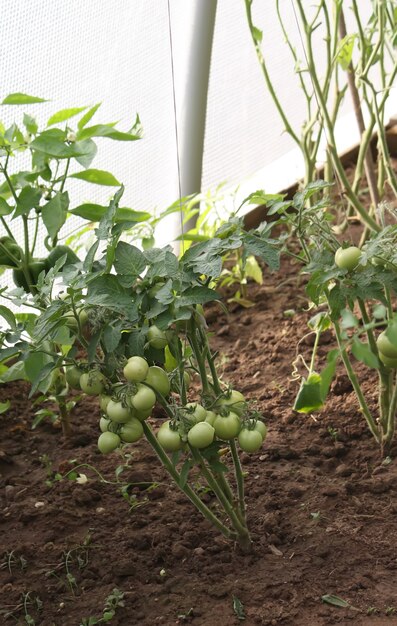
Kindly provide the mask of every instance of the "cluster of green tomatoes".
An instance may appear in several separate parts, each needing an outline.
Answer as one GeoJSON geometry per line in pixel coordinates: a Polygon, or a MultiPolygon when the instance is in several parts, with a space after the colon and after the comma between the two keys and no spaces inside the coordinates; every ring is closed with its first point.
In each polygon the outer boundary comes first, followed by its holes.
{"type": "MultiPolygon", "coordinates": [[[[390,369],[397,369],[397,323],[392,323],[386,331],[381,332],[376,341],[380,359],[385,366],[390,369]]],[[[361,250],[355,246],[351,246],[346,248],[339,248],[335,254],[335,263],[339,268],[348,270],[349,272],[355,270],[361,257],[361,250]]],[[[374,257],[374,265],[382,265],[381,259],[374,257]]]]}
{"type": "MultiPolygon", "coordinates": [[[[198,402],[190,402],[180,407],[167,400],[171,390],[170,378],[164,369],[156,365],[150,366],[144,357],[132,356],[124,366],[123,373],[126,383],[121,382],[111,385],[97,368],[84,373],[77,366],[71,366],[66,369],[66,380],[71,387],[78,389],[91,396],[98,396],[102,415],[99,424],[101,432],[98,441],[98,448],[104,454],[110,453],[124,443],[135,443],[145,434],[142,423],[150,416],[157,400],[166,405],[174,417],[163,422],[157,433],[157,440],[166,452],[174,452],[184,449],[187,444],[198,449],[203,449],[211,445],[215,439],[227,441],[237,438],[242,451],[255,452],[261,447],[267,433],[267,429],[264,423],[256,418],[242,419],[248,407],[244,397],[238,390],[233,390],[216,401],[212,410],[207,410],[198,402]]],[[[190,385],[190,375],[184,372],[185,387],[190,385]]]]}

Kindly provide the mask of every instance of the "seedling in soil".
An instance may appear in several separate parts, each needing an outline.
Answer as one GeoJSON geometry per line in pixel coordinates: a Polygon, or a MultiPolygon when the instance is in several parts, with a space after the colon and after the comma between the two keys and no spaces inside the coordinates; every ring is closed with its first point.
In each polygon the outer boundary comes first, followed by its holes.
{"type": "Polygon", "coordinates": [[[90,545],[90,540],[87,540],[87,542],[72,549],[62,554],[62,561],[52,570],[47,572],[45,576],[54,576],[65,583],[67,587],[73,596],[75,595],[75,591],[78,587],[78,582],[71,568],[77,569],[80,571],[84,570],[89,561],[89,548],[94,547],[90,545]]]}
{"type": "Polygon", "coordinates": [[[14,567],[18,568],[23,572],[26,568],[28,563],[26,559],[21,555],[17,556],[14,550],[13,551],[5,553],[3,562],[0,565],[0,569],[7,569],[11,575],[14,567]]]}
{"type": "Polygon", "coordinates": [[[123,598],[125,593],[116,588],[114,588],[105,601],[105,605],[103,611],[103,615],[100,617],[90,617],[82,619],[80,626],[93,626],[97,624],[106,623],[111,621],[119,608],[123,608],[125,605],[123,598]]]}
{"type": "Polygon", "coordinates": [[[18,624],[23,624],[27,626],[35,626],[40,613],[42,609],[43,604],[38,595],[34,595],[31,591],[26,593],[22,593],[21,598],[21,602],[17,605],[13,606],[11,610],[5,609],[0,609],[0,614],[2,614],[6,620],[11,617],[18,620],[18,624]],[[21,622],[19,616],[22,616],[23,622],[21,622]],[[35,616],[30,613],[34,612],[35,616]]]}

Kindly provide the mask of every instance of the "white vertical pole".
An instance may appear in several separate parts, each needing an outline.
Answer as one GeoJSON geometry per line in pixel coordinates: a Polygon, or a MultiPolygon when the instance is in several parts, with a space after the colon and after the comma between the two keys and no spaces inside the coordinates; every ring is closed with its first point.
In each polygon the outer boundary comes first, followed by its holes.
{"type": "Polygon", "coordinates": [[[174,46],[175,94],[176,100],[180,185],[180,192],[182,197],[193,193],[199,193],[201,189],[202,167],[208,90],[212,44],[217,4],[217,0],[184,0],[182,5],[179,0],[173,0],[171,6],[171,28],[173,11],[180,9],[186,13],[186,20],[177,19],[178,32],[175,38],[173,31],[174,46]]]}

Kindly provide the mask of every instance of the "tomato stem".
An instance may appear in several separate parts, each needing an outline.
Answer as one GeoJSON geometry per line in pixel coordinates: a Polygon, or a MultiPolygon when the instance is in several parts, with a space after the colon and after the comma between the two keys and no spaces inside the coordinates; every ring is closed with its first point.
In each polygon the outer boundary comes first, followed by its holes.
{"type": "Polygon", "coordinates": [[[244,482],[244,478],[239,457],[235,441],[233,438],[230,442],[230,446],[234,467],[237,485],[238,499],[238,504],[241,517],[245,524],[246,516],[245,501],[244,482]]]}
{"type": "Polygon", "coordinates": [[[213,525],[228,539],[233,540],[237,540],[237,534],[226,527],[206,505],[201,500],[188,484],[181,486],[180,474],[173,465],[152,431],[149,425],[144,421],[142,424],[146,438],[158,457],[163,466],[170,475],[178,487],[190,500],[193,504],[209,522],[213,525]]]}

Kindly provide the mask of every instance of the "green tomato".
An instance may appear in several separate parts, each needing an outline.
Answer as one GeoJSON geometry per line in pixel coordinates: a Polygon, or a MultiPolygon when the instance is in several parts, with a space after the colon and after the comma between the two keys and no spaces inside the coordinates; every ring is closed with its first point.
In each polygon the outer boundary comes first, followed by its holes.
{"type": "Polygon", "coordinates": [[[138,411],[146,411],[153,408],[156,401],[156,396],[153,390],[143,384],[138,384],[137,392],[135,394],[131,399],[132,407],[138,411]]]}
{"type": "Polygon", "coordinates": [[[131,413],[129,408],[125,406],[119,401],[115,401],[111,399],[107,405],[106,412],[109,418],[116,423],[123,424],[127,422],[131,419],[131,413]]]}
{"type": "Polygon", "coordinates": [[[393,358],[391,358],[379,351],[379,357],[382,362],[387,368],[392,369],[397,369],[397,357],[393,358]]]}
{"type": "Polygon", "coordinates": [[[248,452],[255,452],[259,450],[262,445],[263,441],[262,435],[259,431],[255,429],[251,430],[247,428],[243,428],[240,432],[238,436],[238,441],[240,446],[243,451],[248,452]]]}
{"type": "Polygon", "coordinates": [[[131,409],[132,415],[134,417],[140,421],[141,422],[145,421],[151,414],[153,406],[149,409],[145,410],[139,410],[139,411],[134,408],[131,409]]]}
{"type": "Polygon", "coordinates": [[[143,357],[138,356],[134,356],[129,359],[123,370],[124,375],[127,381],[132,382],[141,382],[145,379],[147,375],[149,370],[149,366],[147,362],[143,357]]]}
{"type": "Polygon", "coordinates": [[[107,454],[113,451],[120,445],[121,441],[119,436],[115,433],[107,431],[101,434],[98,439],[98,448],[102,454],[107,454]]]}
{"type": "Polygon", "coordinates": [[[258,419],[255,424],[254,429],[254,430],[259,432],[261,434],[263,442],[266,438],[267,434],[267,427],[265,424],[265,423],[258,419]]]}
{"type": "Polygon", "coordinates": [[[214,424],[215,420],[218,416],[215,412],[211,411],[207,411],[206,413],[205,422],[209,423],[212,427],[214,424]]]}
{"type": "Polygon", "coordinates": [[[188,417],[192,423],[204,422],[207,416],[207,412],[205,408],[201,405],[197,403],[191,402],[185,405],[185,407],[188,411],[188,417]]]}
{"type": "Polygon", "coordinates": [[[165,421],[157,432],[157,439],[160,444],[166,452],[176,452],[182,448],[183,444],[178,432],[170,428],[170,421],[165,421]]]}
{"type": "Polygon", "coordinates": [[[91,396],[96,396],[102,394],[105,388],[106,380],[104,376],[97,370],[92,370],[82,374],[80,378],[80,386],[83,392],[91,396]]]}
{"type": "Polygon", "coordinates": [[[83,371],[78,367],[74,365],[66,368],[65,374],[65,378],[67,383],[73,389],[81,389],[80,384],[80,379],[83,373],[83,371]]]}
{"type": "Polygon", "coordinates": [[[335,264],[341,269],[347,269],[349,272],[356,268],[361,256],[361,251],[357,246],[351,246],[347,248],[340,247],[335,254],[335,264]]]}
{"type": "Polygon", "coordinates": [[[214,422],[213,426],[215,430],[216,435],[221,439],[225,440],[229,440],[235,438],[239,434],[241,427],[241,421],[239,416],[235,412],[231,412],[225,416],[218,415],[214,422]]]}
{"type": "Polygon", "coordinates": [[[14,282],[17,287],[21,287],[27,292],[29,292],[31,287],[35,286],[42,271],[45,271],[45,264],[44,260],[38,259],[33,259],[29,264],[29,270],[31,278],[30,285],[26,279],[26,278],[22,269],[18,268],[14,269],[12,274],[14,282]]]}
{"type": "Polygon", "coordinates": [[[101,395],[99,401],[100,405],[100,409],[105,413],[107,412],[107,407],[111,399],[112,399],[111,396],[107,395],[101,395]]]}
{"type": "Polygon", "coordinates": [[[387,357],[392,359],[397,357],[397,329],[396,325],[394,325],[389,327],[388,331],[383,331],[378,337],[376,342],[379,352],[380,352],[387,357]]]}
{"type": "Polygon", "coordinates": [[[242,416],[246,410],[247,404],[245,398],[242,393],[236,390],[232,390],[228,396],[222,398],[218,401],[217,406],[219,407],[225,406],[229,408],[235,413],[240,416],[242,416]]]}
{"type": "Polygon", "coordinates": [[[107,432],[108,430],[109,425],[111,422],[111,420],[104,417],[101,417],[99,423],[99,427],[102,433],[107,432]]]}
{"type": "Polygon", "coordinates": [[[143,435],[143,428],[141,423],[138,419],[134,418],[130,418],[130,420],[121,427],[120,432],[120,437],[123,442],[129,443],[133,443],[139,440],[143,435]]]}
{"type": "Polygon", "coordinates": [[[58,245],[51,251],[45,261],[46,269],[47,271],[54,266],[59,259],[66,254],[66,259],[65,263],[63,267],[80,262],[79,258],[74,252],[71,248],[65,245],[58,245]]]}
{"type": "Polygon", "coordinates": [[[155,366],[149,367],[147,375],[144,382],[148,384],[152,387],[159,393],[163,396],[166,397],[170,394],[170,382],[166,373],[161,367],[155,366]]]}
{"type": "Polygon", "coordinates": [[[196,424],[189,430],[188,435],[188,442],[192,447],[201,449],[209,446],[213,442],[215,434],[215,428],[208,423],[204,421],[196,424]]]}
{"type": "Polygon", "coordinates": [[[63,316],[66,321],[66,326],[72,330],[76,332],[78,331],[79,327],[82,329],[87,325],[88,321],[88,315],[86,311],[82,308],[76,308],[76,312],[78,316],[78,321],[73,311],[69,311],[63,316]]]}
{"type": "Polygon", "coordinates": [[[147,334],[148,343],[155,349],[164,349],[168,344],[166,336],[164,332],[154,325],[149,327],[147,334]]]}

